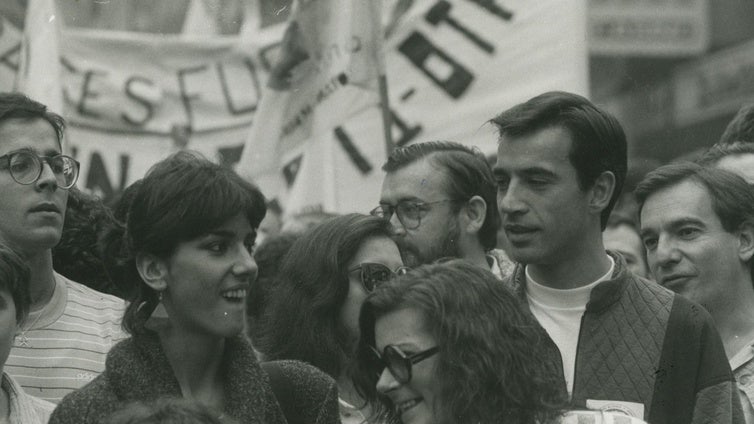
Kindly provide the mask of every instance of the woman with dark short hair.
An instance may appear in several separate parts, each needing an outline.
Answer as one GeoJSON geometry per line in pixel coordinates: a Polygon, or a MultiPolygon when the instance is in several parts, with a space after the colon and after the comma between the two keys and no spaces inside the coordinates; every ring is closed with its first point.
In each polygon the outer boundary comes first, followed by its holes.
{"type": "MultiPolygon", "coordinates": [[[[201,404],[212,411],[221,422],[286,424],[282,409],[292,406],[279,404],[267,376],[256,360],[253,348],[244,334],[246,295],[258,269],[251,255],[257,228],[265,213],[264,197],[257,189],[230,170],[188,152],[179,152],[158,163],[148,172],[130,201],[125,228],[115,232],[122,236],[123,248],[108,250],[126,255],[119,270],[121,281],[132,282],[131,298],[122,324],[132,337],[116,345],[107,356],[105,371],[82,389],[66,396],[51,417],[50,423],[102,423],[113,412],[132,402],[181,397],[201,404]]],[[[289,364],[282,369],[290,382],[290,398],[299,400],[298,393],[306,393],[305,403],[314,407],[297,409],[304,421],[311,423],[337,423],[337,392],[334,382],[313,367],[301,363],[289,364]]],[[[110,235],[111,243],[118,238],[110,235]]]]}
{"type": "Polygon", "coordinates": [[[364,422],[363,400],[357,396],[350,383],[347,370],[352,363],[358,338],[358,314],[364,299],[376,287],[404,270],[397,244],[392,241],[389,223],[377,217],[358,214],[350,214],[330,219],[311,229],[294,242],[283,261],[275,286],[271,288],[270,299],[261,328],[263,333],[257,348],[269,359],[292,359],[305,361],[324,371],[338,382],[341,405],[341,419],[344,424],[364,422]]]}
{"type": "Polygon", "coordinates": [[[512,293],[488,271],[461,260],[453,260],[442,263],[422,266],[378,288],[364,303],[360,317],[360,338],[353,380],[359,393],[372,407],[373,419],[388,423],[419,424],[512,424],[581,423],[607,424],[612,422],[643,423],[628,416],[614,422],[612,414],[598,411],[565,411],[567,400],[562,397],[564,381],[553,362],[561,360],[545,331],[512,293]]]}

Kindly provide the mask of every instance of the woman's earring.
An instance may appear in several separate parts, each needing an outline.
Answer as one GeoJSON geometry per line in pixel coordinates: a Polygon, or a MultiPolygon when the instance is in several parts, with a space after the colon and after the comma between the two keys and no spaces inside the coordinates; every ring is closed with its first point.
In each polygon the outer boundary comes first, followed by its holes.
{"type": "Polygon", "coordinates": [[[153,331],[157,331],[165,327],[169,324],[169,317],[162,301],[163,296],[163,292],[161,290],[158,294],[158,302],[155,308],[149,317],[144,324],[145,328],[153,331]]]}

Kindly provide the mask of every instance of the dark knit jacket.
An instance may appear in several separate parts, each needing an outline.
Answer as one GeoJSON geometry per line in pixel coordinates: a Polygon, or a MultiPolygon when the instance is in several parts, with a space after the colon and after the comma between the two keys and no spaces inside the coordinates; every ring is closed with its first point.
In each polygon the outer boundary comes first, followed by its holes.
{"type": "MultiPolygon", "coordinates": [[[[181,397],[180,388],[158,339],[153,332],[123,340],[111,349],[107,357],[104,372],[81,389],[66,396],[52,414],[49,423],[54,424],[63,423],[67,424],[102,423],[110,415],[127,404],[136,401],[152,401],[162,397],[181,397]]],[[[225,377],[225,414],[235,419],[238,423],[285,424],[286,420],[276,400],[267,377],[257,361],[250,343],[242,336],[227,339],[222,371],[225,377]]],[[[339,423],[339,411],[337,386],[331,378],[312,366],[297,361],[287,361],[281,368],[291,382],[294,392],[291,397],[298,402],[297,407],[302,409],[307,422],[319,424],[339,423]]]]}
{"type": "MultiPolygon", "coordinates": [[[[573,408],[584,408],[588,399],[597,400],[611,400],[640,403],[644,405],[644,419],[652,424],[725,423],[743,423],[744,421],[736,389],[722,342],[710,316],[703,308],[654,283],[634,275],[628,271],[622,256],[608,252],[616,262],[612,278],[599,284],[593,289],[582,320],[578,341],[572,401],[573,408]]],[[[511,277],[506,280],[528,307],[525,291],[526,280],[524,266],[518,265],[511,277]]]]}

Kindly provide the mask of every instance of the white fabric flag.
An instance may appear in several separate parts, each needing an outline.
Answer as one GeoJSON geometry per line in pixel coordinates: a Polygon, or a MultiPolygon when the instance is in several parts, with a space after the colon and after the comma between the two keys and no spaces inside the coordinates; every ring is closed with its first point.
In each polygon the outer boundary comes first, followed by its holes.
{"type": "MultiPolygon", "coordinates": [[[[345,165],[337,160],[336,143],[351,157],[361,155],[349,141],[342,129],[333,136],[334,131],[359,116],[381,125],[380,115],[365,115],[366,110],[379,108],[378,78],[384,68],[381,51],[380,1],[312,0],[297,4],[285,35],[276,67],[272,71],[237,168],[239,173],[255,181],[267,195],[283,194],[286,211],[293,212],[310,205],[327,210],[349,209],[337,195],[333,167],[345,165]]],[[[377,132],[378,145],[384,143],[383,136],[377,132]]]]}
{"type": "Polygon", "coordinates": [[[31,98],[44,104],[53,112],[62,113],[63,107],[59,45],[60,24],[61,17],[57,12],[54,0],[29,0],[27,10],[19,64],[19,70],[16,77],[16,90],[25,94],[31,98]]]}

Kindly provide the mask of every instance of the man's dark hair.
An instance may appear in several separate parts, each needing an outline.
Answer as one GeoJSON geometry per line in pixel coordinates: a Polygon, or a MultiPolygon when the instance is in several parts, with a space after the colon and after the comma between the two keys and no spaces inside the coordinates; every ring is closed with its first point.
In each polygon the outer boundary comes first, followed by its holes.
{"type": "Polygon", "coordinates": [[[754,154],[754,143],[740,141],[737,141],[726,144],[718,143],[714,145],[701,156],[696,162],[704,166],[714,166],[722,159],[729,156],[733,156],[750,154],[754,154]]]}
{"type": "MultiPolygon", "coordinates": [[[[478,233],[478,238],[484,249],[491,250],[496,246],[496,236],[500,221],[499,215],[496,205],[496,184],[489,164],[481,151],[458,143],[446,141],[432,141],[395,149],[381,169],[388,173],[395,171],[423,158],[429,158],[431,164],[438,168],[445,170],[445,188],[448,196],[452,199],[466,202],[473,196],[480,196],[486,203],[486,213],[484,222],[478,233]]],[[[461,204],[455,204],[455,213],[461,208],[461,204]]]]}
{"type": "MultiPolygon", "coordinates": [[[[689,162],[679,162],[663,166],[649,173],[639,184],[634,192],[639,206],[639,215],[648,198],[656,192],[688,180],[695,182],[705,188],[711,200],[713,210],[720,220],[724,230],[731,233],[739,229],[742,225],[747,224],[754,226],[754,188],[738,175],[722,169],[705,167],[689,162]]],[[[754,279],[754,257],[749,262],[750,272],[754,279]]]]}
{"type": "Polygon", "coordinates": [[[718,142],[720,144],[728,144],[736,142],[753,143],[754,141],[754,104],[749,104],[741,108],[727,126],[718,142]]]}
{"type": "Polygon", "coordinates": [[[20,119],[24,120],[37,119],[43,119],[49,123],[53,128],[56,134],[59,146],[62,146],[62,141],[64,136],[65,122],[61,116],[48,110],[46,106],[29,98],[23,94],[15,93],[0,93],[0,123],[12,119],[20,119]]]}
{"type": "Polygon", "coordinates": [[[555,91],[542,94],[509,109],[489,121],[497,127],[500,137],[505,136],[514,138],[530,135],[546,128],[562,128],[570,134],[572,142],[568,158],[576,171],[580,188],[584,190],[592,186],[598,177],[605,171],[613,172],[615,179],[615,187],[608,205],[601,213],[601,227],[604,231],[609,216],[620,195],[624,183],[627,170],[627,144],[625,134],[618,120],[610,114],[596,106],[586,98],[572,93],[555,91]]]}

